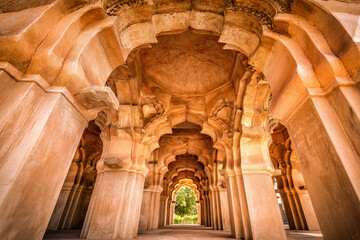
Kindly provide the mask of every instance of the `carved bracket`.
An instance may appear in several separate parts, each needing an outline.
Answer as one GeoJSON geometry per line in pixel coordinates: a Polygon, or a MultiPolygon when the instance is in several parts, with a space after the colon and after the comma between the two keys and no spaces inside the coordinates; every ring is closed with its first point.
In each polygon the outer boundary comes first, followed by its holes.
{"type": "Polygon", "coordinates": [[[88,109],[101,108],[105,109],[118,110],[119,104],[119,102],[114,93],[108,86],[88,86],[84,88],[75,96],[77,100],[79,100],[82,104],[84,106],[88,109]]]}
{"type": "Polygon", "coordinates": [[[104,160],[103,160],[105,165],[110,168],[122,168],[124,164],[122,160],[116,157],[112,157],[114,158],[104,158],[104,160]]]}
{"type": "Polygon", "coordinates": [[[162,103],[155,97],[143,97],[140,102],[140,106],[144,121],[144,126],[148,125],[147,124],[165,113],[165,109],[162,103]]]}

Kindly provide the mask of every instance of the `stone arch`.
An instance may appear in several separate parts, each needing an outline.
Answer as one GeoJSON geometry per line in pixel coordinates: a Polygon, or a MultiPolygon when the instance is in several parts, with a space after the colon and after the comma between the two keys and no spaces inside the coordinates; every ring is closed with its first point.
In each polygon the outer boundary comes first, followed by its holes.
{"type": "MultiPolygon", "coordinates": [[[[306,160],[301,144],[320,135],[334,155],[326,157],[333,164],[344,168],[329,168],[329,173],[322,172],[323,179],[331,173],[338,177],[333,181],[326,181],[335,184],[330,190],[340,192],[339,196],[350,196],[345,201],[352,206],[359,206],[357,199],[360,190],[356,183],[359,179],[358,149],[359,143],[357,129],[360,113],[358,105],[358,63],[359,51],[355,40],[335,17],[321,5],[312,1],[296,0],[293,9],[294,15],[280,14],[264,5],[259,4],[261,13],[254,16],[240,10],[244,6],[220,4],[215,7],[193,1],[184,1],[174,14],[174,20],[167,24],[171,18],[167,12],[169,7],[156,2],[155,11],[151,5],[137,1],[127,8],[109,6],[105,3],[105,8],[111,9],[109,17],[102,13],[103,4],[70,6],[62,5],[62,1],[31,11],[38,19],[26,19],[27,26],[0,39],[0,53],[15,52],[12,56],[1,54],[0,60],[11,62],[23,72],[39,74],[49,83],[42,84],[34,75],[23,75],[18,82],[31,80],[47,93],[53,93],[59,89],[52,85],[66,86],[72,94],[79,95],[86,86],[100,85],[101,91],[109,93],[103,87],[114,69],[121,67],[128,68],[140,48],[149,47],[157,41],[157,37],[164,34],[175,34],[190,28],[199,33],[220,36],[219,41],[226,44],[224,48],[235,50],[250,58],[250,64],[265,75],[272,87],[273,99],[271,110],[273,114],[289,127],[296,151],[300,152],[299,157],[306,160]],[[295,125],[304,126],[297,120],[303,116],[302,120],[322,133],[314,136],[300,134],[295,125]],[[273,72],[277,64],[289,61],[289,72],[273,72]],[[140,22],[130,16],[140,16],[141,11],[145,13],[140,22]],[[319,30],[305,23],[299,16],[314,24],[319,30]],[[332,26],[319,20],[317,14],[330,22],[332,26]],[[344,41],[339,41],[334,33],[341,33],[344,41]],[[337,139],[342,148],[336,148],[332,145],[337,139]],[[63,37],[58,38],[60,29],[65,31],[63,37]],[[336,187],[344,185],[349,187],[341,189],[336,187]],[[70,36],[76,38],[73,42],[69,40],[70,36]],[[93,64],[93,58],[101,59],[93,64]],[[95,19],[89,19],[93,13],[95,19]],[[284,56],[278,58],[278,52],[284,56]],[[259,21],[266,25],[261,27],[259,21]],[[266,57],[269,61],[261,61],[266,57]]],[[[226,153],[226,163],[229,167],[230,180],[241,187],[241,163],[239,159],[240,129],[233,134],[220,119],[208,118],[201,115],[197,119],[195,110],[189,115],[203,126],[203,132],[212,137],[215,147],[226,153]]],[[[129,152],[137,157],[132,165],[129,173],[137,172],[145,165],[147,155],[158,147],[158,140],[164,133],[170,133],[172,124],[164,117],[153,123],[154,132],[149,128],[144,139],[138,145],[141,134],[134,127],[126,133],[128,142],[134,142],[129,152]]],[[[351,237],[358,232],[348,223],[356,222],[358,210],[352,211],[344,208],[345,204],[338,208],[330,209],[332,216],[322,216],[324,226],[328,225],[325,219],[335,219],[335,209],[340,209],[350,216],[345,223],[339,223],[344,229],[348,229],[347,236],[351,237]]],[[[237,221],[236,228],[241,230],[234,236],[241,237],[251,237],[251,233],[246,233],[250,228],[241,226],[241,221],[237,221]]],[[[307,176],[314,182],[312,189],[322,189],[320,184],[326,185],[307,172],[307,176]]],[[[310,149],[315,156],[321,160],[326,156],[326,151],[316,150],[316,146],[310,149]]],[[[246,199],[230,184],[229,186],[238,199],[246,199]]],[[[77,105],[77,101],[72,97],[66,98],[71,106],[77,105]]],[[[329,228],[326,236],[340,237],[329,228]]],[[[131,176],[131,186],[141,186],[141,181],[135,182],[131,176]]],[[[84,121],[74,117],[79,123],[76,127],[81,128],[84,121]]],[[[121,230],[116,228],[117,232],[111,236],[120,237],[121,230]]],[[[328,195],[330,202],[337,204],[334,198],[328,195]]],[[[275,10],[280,11],[283,7],[275,4],[275,10]]],[[[68,139],[76,139],[77,132],[68,139]]],[[[245,205],[239,201],[232,205],[245,205]]],[[[129,229],[127,236],[134,236],[129,229]]],[[[315,170],[317,165],[308,165],[315,170]]],[[[18,74],[7,74],[12,78],[18,74]]],[[[323,200],[318,198],[317,205],[323,200]]],[[[105,166],[99,164],[99,170],[105,166]]],[[[135,216],[130,222],[136,222],[135,216]]],[[[179,119],[185,115],[181,112],[179,119]]]]}

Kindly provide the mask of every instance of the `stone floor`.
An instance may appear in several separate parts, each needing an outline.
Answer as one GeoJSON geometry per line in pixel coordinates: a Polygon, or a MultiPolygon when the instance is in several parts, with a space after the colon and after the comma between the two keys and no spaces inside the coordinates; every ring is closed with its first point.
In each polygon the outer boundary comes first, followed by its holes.
{"type": "MultiPolygon", "coordinates": [[[[212,230],[211,228],[197,225],[172,225],[170,226],[162,227],[158,230],[144,231],[138,234],[137,239],[156,239],[171,240],[184,239],[188,240],[203,239],[215,239],[219,240],[232,239],[230,236],[230,232],[226,231],[220,231],[212,230]]],[[[300,239],[309,240],[321,240],[323,239],[322,235],[320,231],[302,231],[286,230],[288,240],[296,240],[300,239]]],[[[57,239],[57,240],[64,239],[79,239],[80,233],[81,230],[77,230],[55,231],[47,231],[44,237],[44,240],[57,239]]]]}

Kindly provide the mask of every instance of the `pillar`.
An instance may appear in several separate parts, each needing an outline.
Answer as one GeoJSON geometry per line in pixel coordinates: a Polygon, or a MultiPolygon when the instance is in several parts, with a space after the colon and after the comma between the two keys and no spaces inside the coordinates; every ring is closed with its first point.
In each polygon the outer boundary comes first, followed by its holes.
{"type": "Polygon", "coordinates": [[[161,195],[160,198],[160,203],[159,218],[159,226],[164,226],[163,222],[164,206],[164,196],[161,195]]]}
{"type": "Polygon", "coordinates": [[[216,210],[217,208],[216,214],[218,221],[218,230],[223,230],[222,213],[221,205],[220,201],[220,197],[219,190],[216,186],[215,194],[216,202],[216,210]]]}
{"type": "Polygon", "coordinates": [[[169,225],[175,224],[174,223],[174,217],[175,205],[175,201],[172,201],[170,205],[170,214],[169,225]]]}
{"type": "Polygon", "coordinates": [[[53,230],[58,230],[60,226],[60,222],[67,202],[72,188],[74,184],[75,178],[78,170],[78,166],[76,162],[72,162],[64,183],[61,190],[59,197],[56,204],[48,226],[47,228],[53,230]]]}
{"type": "Polygon", "coordinates": [[[153,230],[154,230],[158,229],[159,225],[159,221],[160,203],[160,197],[162,189],[160,190],[158,188],[153,191],[154,198],[153,205],[154,211],[152,220],[152,224],[150,229],[153,230]]]}
{"type": "Polygon", "coordinates": [[[216,203],[215,195],[214,191],[210,190],[209,192],[210,206],[210,210],[212,221],[211,227],[212,226],[214,230],[217,230],[218,228],[218,221],[216,213],[217,211],[216,206],[217,208],[216,203]]]}
{"type": "Polygon", "coordinates": [[[209,192],[207,191],[205,195],[205,203],[206,219],[206,226],[211,227],[212,227],[211,215],[212,215],[211,211],[210,200],[209,192]]]}
{"type": "Polygon", "coordinates": [[[253,239],[286,239],[286,236],[283,223],[272,182],[271,174],[264,172],[245,172],[243,176],[244,176],[244,180],[249,210],[250,218],[252,229],[253,239]]]}
{"type": "Polygon", "coordinates": [[[211,210],[213,222],[213,228],[216,230],[221,230],[223,229],[222,225],[221,208],[219,194],[218,188],[215,186],[211,186],[211,192],[210,190],[211,200],[211,210]]]}
{"type": "Polygon", "coordinates": [[[243,177],[241,168],[240,143],[240,136],[239,132],[235,132],[234,137],[234,147],[230,148],[228,147],[224,149],[226,154],[226,166],[221,172],[226,182],[228,197],[229,208],[231,228],[231,235],[236,238],[248,239],[252,239],[252,236],[250,220],[247,201],[246,197],[243,177]]]}
{"type": "Polygon", "coordinates": [[[80,165],[82,169],[78,173],[78,177],[77,175],[78,182],[74,185],[72,189],[65,208],[62,218],[60,229],[70,229],[79,226],[85,217],[83,212],[85,207],[86,209],[88,204],[85,199],[91,196],[92,191],[89,192],[86,188],[87,188],[87,184],[90,179],[96,177],[96,170],[92,167],[89,166],[83,167],[81,163],[80,165]]]}
{"type": "Polygon", "coordinates": [[[150,186],[145,189],[144,189],[142,202],[141,209],[139,228],[140,231],[147,230],[153,230],[158,229],[159,224],[160,206],[160,196],[162,189],[161,190],[159,186],[150,186]]]}
{"type": "Polygon", "coordinates": [[[168,201],[166,207],[167,208],[166,213],[166,225],[170,225],[171,224],[170,220],[171,214],[171,199],[168,198],[168,201]]]}
{"type": "Polygon", "coordinates": [[[143,195],[138,193],[136,186],[143,184],[144,178],[140,173],[129,172],[125,171],[115,171],[111,172],[99,172],[98,179],[95,184],[95,188],[91,199],[89,208],[81,235],[82,238],[95,239],[114,239],[133,238],[133,231],[138,225],[134,219],[138,215],[140,214],[140,200],[143,195]]]}
{"type": "Polygon", "coordinates": [[[298,194],[301,204],[306,220],[308,228],[308,230],[320,230],[320,227],[310,198],[309,194],[307,190],[298,190],[298,194]]]}
{"type": "Polygon", "coordinates": [[[227,190],[228,198],[228,203],[230,216],[231,230],[231,236],[237,238],[243,238],[244,236],[243,222],[242,219],[243,218],[242,213],[240,200],[239,191],[237,183],[236,176],[225,173],[225,176],[226,184],[228,187],[228,192],[227,190]]]}
{"type": "Polygon", "coordinates": [[[137,160],[137,156],[132,155],[133,151],[138,145],[133,139],[137,137],[121,129],[111,129],[108,132],[105,128],[101,135],[104,145],[104,149],[101,158],[97,164],[98,175],[90,202],[81,236],[81,238],[94,239],[117,239],[132,238],[137,236],[144,185],[145,177],[145,169],[133,169],[134,164],[137,160]]]}
{"type": "Polygon", "coordinates": [[[152,207],[152,193],[150,190],[146,189],[144,189],[143,194],[141,209],[139,225],[139,231],[149,230],[147,229],[149,229],[148,225],[150,224],[150,211],[152,207]]]}
{"type": "Polygon", "coordinates": [[[313,96],[305,102],[285,125],[287,128],[300,164],[301,168],[321,230],[325,239],[356,239],[360,238],[360,160],[360,95],[358,86],[342,86],[323,96],[313,96]]]}
{"type": "Polygon", "coordinates": [[[290,181],[288,181],[288,177],[284,174],[281,175],[283,186],[283,191],[282,195],[283,199],[287,199],[283,202],[285,203],[290,229],[299,230],[303,230],[307,229],[307,226],[304,217],[302,213],[302,208],[297,195],[294,188],[289,185],[290,181]]]}
{"type": "Polygon", "coordinates": [[[278,189],[277,191],[280,195],[283,205],[285,213],[289,226],[290,229],[295,230],[296,230],[296,227],[292,211],[290,205],[289,200],[286,193],[284,189],[278,189]]]}
{"type": "Polygon", "coordinates": [[[197,224],[201,225],[201,210],[200,201],[197,201],[196,203],[197,207],[197,211],[198,219],[197,224]]]}
{"type": "Polygon", "coordinates": [[[208,217],[208,213],[207,209],[208,211],[207,203],[207,199],[206,201],[207,196],[204,194],[203,198],[204,198],[203,202],[204,201],[203,211],[204,215],[204,224],[205,226],[209,226],[208,217]]]}
{"type": "Polygon", "coordinates": [[[201,221],[200,224],[203,225],[205,225],[204,214],[205,214],[204,211],[204,201],[202,198],[200,201],[200,207],[201,215],[201,219],[200,217],[201,221]]]}
{"type": "Polygon", "coordinates": [[[209,226],[214,227],[214,223],[212,211],[212,203],[211,194],[209,190],[208,195],[208,199],[207,197],[208,205],[208,209],[209,215],[208,213],[209,221],[209,226]]]}
{"type": "Polygon", "coordinates": [[[287,239],[281,215],[275,193],[273,183],[271,172],[271,167],[272,167],[267,144],[271,136],[264,134],[264,135],[250,138],[244,137],[241,140],[241,160],[245,190],[246,197],[248,205],[252,234],[253,239],[268,239],[285,240],[287,239]]]}
{"type": "Polygon", "coordinates": [[[51,88],[44,80],[39,77],[32,76],[25,79],[17,70],[8,65],[1,65],[0,70],[0,174],[0,236],[4,239],[26,239],[30,237],[34,239],[42,239],[55,206],[75,152],[87,123],[91,119],[84,115],[85,111],[65,88],[51,88]]]}
{"type": "MultiPolygon", "coordinates": [[[[222,218],[223,230],[228,231],[232,230],[231,229],[230,222],[229,208],[227,196],[227,192],[226,188],[221,188],[219,189],[219,193],[221,208],[221,216],[222,218]]],[[[224,184],[225,186],[225,183],[224,184]]]]}
{"type": "Polygon", "coordinates": [[[160,226],[166,226],[167,224],[167,220],[168,216],[167,218],[168,212],[167,212],[168,210],[167,205],[168,201],[168,197],[167,196],[163,196],[162,209],[163,209],[161,213],[162,217],[162,221],[160,222],[162,222],[160,226]]]}

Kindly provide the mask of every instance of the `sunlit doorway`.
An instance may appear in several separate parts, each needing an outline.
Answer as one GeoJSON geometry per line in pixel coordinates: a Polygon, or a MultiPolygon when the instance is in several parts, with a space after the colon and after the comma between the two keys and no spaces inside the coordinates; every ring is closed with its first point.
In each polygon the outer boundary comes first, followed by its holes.
{"type": "Polygon", "coordinates": [[[177,193],[175,200],[174,217],[174,224],[197,224],[198,222],[198,212],[196,200],[196,196],[194,192],[190,187],[184,186],[182,187],[181,187],[177,193]]]}

